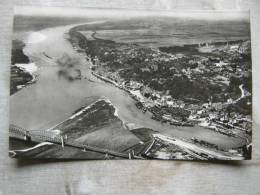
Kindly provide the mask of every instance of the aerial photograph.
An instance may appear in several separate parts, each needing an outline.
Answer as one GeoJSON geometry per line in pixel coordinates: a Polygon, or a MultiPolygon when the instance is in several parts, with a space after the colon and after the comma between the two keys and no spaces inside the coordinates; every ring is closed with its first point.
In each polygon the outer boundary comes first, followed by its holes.
{"type": "Polygon", "coordinates": [[[252,148],[252,73],[250,27],[250,12],[238,11],[154,11],[116,9],[16,6],[14,12],[10,73],[10,99],[9,156],[13,158],[56,159],[98,159],[102,160],[129,159],[151,160],[155,159],[178,160],[250,160],[252,148]]]}

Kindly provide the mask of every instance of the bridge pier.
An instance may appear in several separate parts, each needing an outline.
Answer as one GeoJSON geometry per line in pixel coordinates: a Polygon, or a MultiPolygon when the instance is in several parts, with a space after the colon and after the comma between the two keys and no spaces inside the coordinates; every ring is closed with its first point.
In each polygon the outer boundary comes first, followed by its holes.
{"type": "Polygon", "coordinates": [[[61,136],[61,140],[62,148],[64,148],[64,140],[63,136],[61,136]]]}
{"type": "Polygon", "coordinates": [[[31,139],[31,136],[29,135],[29,131],[27,131],[26,130],[25,135],[24,137],[25,141],[29,141],[30,143],[31,139]]]}
{"type": "Polygon", "coordinates": [[[130,159],[134,159],[135,157],[135,155],[134,150],[130,150],[128,154],[129,158],[130,159]]]}
{"type": "Polygon", "coordinates": [[[67,135],[63,135],[65,136],[60,136],[62,148],[64,148],[65,139],[66,141],[67,139],[67,135]]]}
{"type": "Polygon", "coordinates": [[[109,156],[107,152],[105,155],[105,159],[109,159],[109,156]]]}

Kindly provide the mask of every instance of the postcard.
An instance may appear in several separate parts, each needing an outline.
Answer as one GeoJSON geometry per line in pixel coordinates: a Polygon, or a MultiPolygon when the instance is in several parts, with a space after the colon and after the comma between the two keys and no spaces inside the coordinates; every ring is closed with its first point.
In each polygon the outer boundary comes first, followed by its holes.
{"type": "Polygon", "coordinates": [[[242,160],[251,159],[252,141],[252,68],[249,12],[227,11],[147,11],[139,10],[49,7],[16,6],[14,16],[11,57],[10,92],[9,156],[17,158],[64,159],[149,159],[182,160],[242,160]]]}

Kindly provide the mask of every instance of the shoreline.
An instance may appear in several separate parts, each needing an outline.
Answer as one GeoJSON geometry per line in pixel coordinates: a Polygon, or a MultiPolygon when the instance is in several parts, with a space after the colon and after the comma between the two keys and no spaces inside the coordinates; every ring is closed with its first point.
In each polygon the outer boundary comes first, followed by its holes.
{"type": "MultiPolygon", "coordinates": [[[[166,120],[161,119],[159,120],[161,123],[170,122],[170,125],[183,127],[198,126],[199,126],[208,130],[213,131],[219,134],[221,134],[228,137],[233,137],[235,138],[240,137],[241,139],[241,136],[237,136],[235,132],[231,132],[231,130],[223,130],[226,128],[219,128],[215,125],[214,128],[210,128],[213,127],[209,125],[207,126],[202,126],[198,124],[190,124],[190,122],[175,121],[173,122],[166,120]]],[[[122,85],[117,83],[117,82],[104,76],[99,74],[91,68],[95,65],[94,64],[89,56],[85,53],[84,57],[91,63],[90,70],[91,70],[91,74],[97,78],[107,83],[111,84],[117,88],[121,89],[126,92],[127,92],[130,97],[138,103],[144,104],[140,101],[136,95],[131,92],[132,91],[128,89],[122,85]]],[[[149,111],[154,117],[150,118],[156,121],[156,113],[151,112],[149,108],[145,107],[137,108],[139,107],[136,108],[143,110],[141,109],[143,108],[146,110],[142,112],[144,112],[149,111]]],[[[76,43],[76,44],[71,41],[72,40],[68,41],[73,45],[73,48],[78,54],[78,50],[82,50],[80,46],[76,43]]],[[[218,45],[222,45],[227,42],[225,41],[221,42],[217,42],[216,44],[218,45]]],[[[194,47],[199,45],[197,44],[193,44],[191,45],[184,45],[183,47],[191,46],[194,47]]],[[[236,43],[238,42],[242,42],[244,40],[234,40],[236,41],[232,41],[236,43]]],[[[93,34],[95,35],[97,31],[90,31],[92,32],[92,36],[94,38],[93,34]]],[[[77,31],[77,33],[79,33],[87,40],[83,34],[77,31]]],[[[248,144],[248,139],[245,138],[245,139],[248,144]]],[[[198,122],[203,122],[199,120],[198,118],[198,122]]],[[[213,45],[216,43],[210,43],[213,45]]],[[[204,43],[206,47],[206,45],[208,44],[204,43]]],[[[72,29],[68,30],[71,31],[72,29]]]]}
{"type": "MultiPolygon", "coordinates": [[[[122,87],[120,88],[120,85],[115,82],[114,81],[104,77],[102,78],[103,77],[97,74],[97,73],[94,72],[90,74],[93,75],[93,73],[96,74],[96,77],[100,76],[99,77],[99,79],[103,78],[102,79],[106,80],[106,82],[108,82],[113,85],[116,86],[116,87],[122,89],[122,87]]],[[[123,89],[125,91],[129,94],[129,97],[131,95],[131,91],[127,89],[123,89]]],[[[50,52],[45,53],[49,56],[50,52]]],[[[130,126],[132,125],[130,124],[125,124],[130,126]]],[[[132,106],[135,107],[134,103],[132,106]]],[[[164,134],[166,133],[160,132],[163,134],[164,134]]],[[[56,57],[50,56],[54,58],[56,57]]],[[[167,133],[165,134],[167,135],[167,133]]],[[[173,135],[172,137],[174,137],[173,135]]],[[[189,139],[188,137],[187,139],[189,139]]],[[[116,114],[116,111],[115,112],[116,114]]]]}
{"type": "MultiPolygon", "coordinates": [[[[13,66],[14,67],[17,68],[24,73],[25,73],[29,74],[32,78],[28,81],[27,81],[22,84],[16,85],[16,90],[11,94],[10,95],[10,96],[18,92],[24,88],[26,88],[33,84],[37,82],[38,78],[38,74],[37,73],[28,71],[24,66],[19,66],[22,64],[16,64],[12,65],[11,66],[11,70],[13,66]]],[[[11,86],[13,81],[14,82],[13,80],[12,82],[12,75],[10,78],[10,84],[11,86]]],[[[29,63],[27,64],[23,64],[24,65],[29,65],[33,63],[29,63]]]]}
{"type": "MultiPolygon", "coordinates": [[[[130,97],[138,103],[139,102],[140,102],[137,97],[133,94],[132,95],[131,90],[129,90],[124,87],[119,85],[119,84],[112,80],[96,73],[97,72],[91,71],[91,74],[95,76],[97,78],[103,81],[113,85],[118,88],[123,90],[128,93],[130,97]]],[[[216,126],[206,125],[207,126],[200,124],[207,121],[204,120],[204,121],[197,120],[201,122],[196,125],[193,126],[199,126],[223,135],[230,137],[237,137],[235,133],[229,131],[227,132],[222,130],[216,126]]],[[[188,127],[191,125],[180,124],[182,123],[181,122],[177,122],[181,125],[172,125],[175,126],[179,126],[188,127]]],[[[153,114],[152,112],[151,114],[153,114]]]]}

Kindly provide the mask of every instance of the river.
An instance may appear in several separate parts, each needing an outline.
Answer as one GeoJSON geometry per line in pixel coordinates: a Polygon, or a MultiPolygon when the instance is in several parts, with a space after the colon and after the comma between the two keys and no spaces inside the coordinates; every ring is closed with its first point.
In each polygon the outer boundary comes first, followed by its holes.
{"type": "Polygon", "coordinates": [[[24,49],[25,54],[29,56],[38,67],[38,79],[36,83],[21,90],[10,97],[10,123],[29,129],[48,129],[54,126],[69,117],[74,111],[80,107],[91,103],[99,98],[104,98],[109,99],[118,110],[118,114],[120,119],[127,123],[133,123],[138,127],[144,127],[151,128],[169,136],[174,136],[180,138],[188,138],[195,137],[218,145],[225,148],[241,146],[244,142],[244,139],[229,137],[201,127],[176,127],[160,123],[151,119],[149,114],[144,114],[135,107],[135,102],[126,92],[111,85],[97,80],[91,73],[89,68],[90,64],[86,60],[84,56],[80,55],[74,51],[71,45],[65,38],[64,33],[68,31],[73,25],[56,27],[44,29],[37,32],[30,32],[24,39],[26,46],[24,49]],[[69,81],[58,76],[59,68],[56,63],[56,60],[61,58],[65,54],[72,58],[77,59],[77,65],[83,74],[87,79],[69,81]]]}

